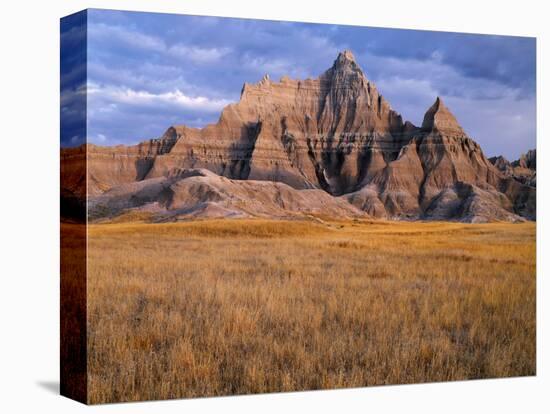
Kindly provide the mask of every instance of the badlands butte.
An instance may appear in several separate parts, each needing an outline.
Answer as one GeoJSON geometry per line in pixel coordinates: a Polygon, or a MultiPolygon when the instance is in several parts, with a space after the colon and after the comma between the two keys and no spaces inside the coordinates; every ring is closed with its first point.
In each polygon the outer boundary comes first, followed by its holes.
{"type": "Polygon", "coordinates": [[[275,83],[267,75],[257,84],[244,84],[239,102],[225,106],[217,123],[200,129],[177,125],[169,127],[162,137],[130,146],[105,147],[89,144],[76,148],[62,148],[62,204],[82,206],[87,187],[89,219],[96,221],[108,220],[121,216],[149,217],[153,222],[186,218],[225,217],[285,217],[316,216],[338,218],[374,218],[416,220],[445,220],[475,222],[536,220],[536,163],[534,150],[512,164],[500,156],[489,160],[475,141],[467,135],[439,96],[426,112],[421,127],[404,121],[366,77],[350,51],[342,51],[331,67],[316,79],[295,80],[284,77],[275,83]]]}

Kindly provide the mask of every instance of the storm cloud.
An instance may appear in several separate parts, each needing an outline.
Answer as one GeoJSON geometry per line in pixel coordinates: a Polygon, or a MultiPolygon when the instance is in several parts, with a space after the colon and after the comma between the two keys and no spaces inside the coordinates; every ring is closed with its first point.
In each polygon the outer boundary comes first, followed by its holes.
{"type": "Polygon", "coordinates": [[[88,141],[104,145],[129,144],[159,136],[173,123],[200,127],[217,120],[222,107],[238,100],[243,82],[257,82],[266,73],[275,80],[285,75],[301,79],[316,77],[331,66],[339,51],[350,48],[366,75],[404,118],[420,125],[424,113],[437,96],[441,96],[466,130],[481,145],[487,156],[502,154],[512,159],[536,145],[536,87],[535,83],[536,51],[535,39],[529,38],[313,24],[101,10],[88,10],[87,85],[88,141]]]}

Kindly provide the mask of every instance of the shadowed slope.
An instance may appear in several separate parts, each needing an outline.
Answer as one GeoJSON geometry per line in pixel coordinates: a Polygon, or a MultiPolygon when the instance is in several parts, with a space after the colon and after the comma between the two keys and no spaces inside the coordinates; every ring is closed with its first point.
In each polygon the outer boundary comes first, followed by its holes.
{"type": "MultiPolygon", "coordinates": [[[[355,207],[377,217],[416,219],[442,218],[470,221],[536,219],[535,192],[529,180],[519,180],[494,166],[484,155],[478,144],[467,135],[451,112],[439,97],[427,111],[421,127],[403,121],[366,77],[350,51],[342,51],[331,67],[316,79],[294,80],[284,77],[277,83],[266,76],[256,84],[244,84],[239,101],[224,108],[217,123],[200,129],[183,126],[171,126],[160,139],[146,141],[135,146],[100,147],[93,145],[86,146],[88,161],[88,192],[93,198],[125,184],[172,176],[182,169],[206,169],[220,176],[236,180],[266,181],[286,184],[296,190],[318,189],[352,203],[355,207]]],[[[249,203],[253,206],[257,198],[250,192],[249,203]]],[[[522,162],[526,165],[534,158],[526,156],[522,162]]],[[[261,194],[260,184],[254,184],[261,194]]]]}

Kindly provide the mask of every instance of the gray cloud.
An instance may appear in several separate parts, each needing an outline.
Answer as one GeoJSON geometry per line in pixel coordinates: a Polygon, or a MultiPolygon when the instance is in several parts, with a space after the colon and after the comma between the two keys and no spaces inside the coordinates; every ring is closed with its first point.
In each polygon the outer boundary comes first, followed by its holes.
{"type": "Polygon", "coordinates": [[[404,117],[418,124],[437,95],[442,96],[464,127],[482,146],[488,155],[503,153],[512,159],[535,144],[534,39],[327,25],[123,12],[93,11],[89,15],[88,81],[92,89],[88,99],[89,139],[104,144],[136,142],[140,139],[159,136],[171,123],[201,126],[216,120],[223,105],[238,100],[243,82],[257,82],[266,72],[275,80],[284,75],[302,79],[317,76],[330,67],[338,52],[344,48],[352,49],[368,77],[376,83],[380,91],[404,117]]]}

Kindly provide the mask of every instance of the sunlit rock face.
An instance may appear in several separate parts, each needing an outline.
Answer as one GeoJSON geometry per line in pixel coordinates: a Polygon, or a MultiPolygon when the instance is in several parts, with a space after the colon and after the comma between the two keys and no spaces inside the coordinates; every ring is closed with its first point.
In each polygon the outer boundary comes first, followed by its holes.
{"type": "MultiPolygon", "coordinates": [[[[375,217],[406,219],[435,219],[477,221],[535,219],[535,189],[531,177],[524,180],[509,172],[508,168],[535,171],[536,154],[529,152],[513,167],[500,160],[493,165],[484,155],[479,145],[466,134],[454,116],[438,96],[427,111],[421,127],[403,121],[359,67],[352,53],[346,50],[339,54],[331,67],[316,79],[295,80],[284,77],[274,82],[267,75],[256,84],[244,83],[239,101],[224,108],[217,123],[200,129],[177,125],[169,127],[162,137],[132,146],[101,147],[89,144],[86,151],[66,153],[67,157],[87,156],[88,170],[88,193],[90,197],[104,197],[119,187],[132,183],[175,176],[185,170],[202,169],[230,179],[227,184],[248,194],[251,200],[268,188],[255,184],[246,191],[233,180],[271,181],[285,184],[295,190],[318,189],[337,199],[338,209],[331,204],[331,213],[356,214],[356,210],[375,217]],[[352,210],[342,207],[341,202],[349,203],[352,210]]],[[[315,211],[321,209],[323,197],[316,196],[315,211]]],[[[69,177],[65,181],[70,183],[83,177],[69,177]]],[[[177,188],[187,188],[183,183],[177,188]]],[[[270,188],[270,194],[278,193],[270,188]]]]}

